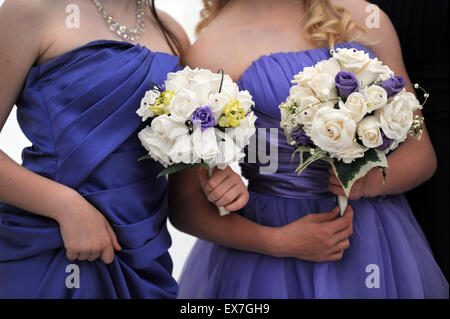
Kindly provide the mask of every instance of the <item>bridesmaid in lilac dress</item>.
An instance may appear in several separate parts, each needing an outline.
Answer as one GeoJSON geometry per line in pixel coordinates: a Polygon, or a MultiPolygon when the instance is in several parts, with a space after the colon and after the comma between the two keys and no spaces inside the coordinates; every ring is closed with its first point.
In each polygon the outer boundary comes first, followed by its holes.
{"type": "MultiPolygon", "coordinates": [[[[398,159],[404,154],[411,151],[411,146],[406,143],[390,156],[386,187],[383,186],[374,169],[364,181],[364,185],[352,193],[350,204],[354,209],[353,234],[350,238],[350,246],[339,261],[320,262],[291,258],[280,258],[223,247],[203,240],[197,242],[186,263],[180,281],[179,298],[448,298],[448,284],[435,261],[427,242],[402,192],[430,177],[433,169],[427,171],[427,166],[433,167],[433,152],[426,134],[420,143],[414,142],[416,160],[398,159]],[[384,192],[378,191],[383,187],[390,190],[384,192]]],[[[287,144],[283,130],[279,128],[280,116],[278,105],[288,97],[292,77],[304,68],[330,57],[329,47],[300,50],[296,47],[279,39],[302,37],[291,30],[297,26],[284,21],[297,21],[293,12],[305,10],[304,34],[314,33],[308,24],[317,12],[308,7],[313,1],[297,1],[305,6],[293,7],[295,1],[266,1],[266,8],[258,7],[253,14],[249,10],[256,7],[256,1],[229,1],[220,12],[214,11],[220,4],[210,6],[209,17],[215,17],[188,54],[187,62],[194,65],[204,65],[214,69],[219,64],[229,73],[234,74],[241,89],[247,89],[254,97],[258,128],[278,128],[278,170],[273,174],[260,174],[261,162],[241,164],[243,174],[249,181],[250,201],[239,214],[257,223],[271,227],[278,227],[318,212],[328,210],[335,206],[335,196],[330,192],[328,165],[323,162],[315,162],[299,178],[294,171],[296,164],[291,162],[292,147],[287,144]],[[218,46],[215,33],[230,27],[235,28],[227,34],[222,34],[218,46]],[[222,53],[217,50],[203,50],[217,47],[226,51],[222,53]],[[279,53],[259,54],[262,50],[279,53]],[[250,66],[244,61],[253,60],[250,66]],[[238,52],[227,51],[230,47],[238,52]],[[239,62],[239,53],[244,63],[239,62]]],[[[362,49],[374,58],[374,53],[365,46],[352,41],[341,31],[333,36],[341,42],[334,47],[362,49]]],[[[355,21],[363,21],[364,1],[340,1],[344,5],[351,4],[355,21]]],[[[348,17],[343,9],[337,9],[328,1],[323,1],[321,5],[330,12],[337,12],[338,18],[348,17]]],[[[394,33],[388,20],[383,16],[381,34],[394,33]]],[[[402,58],[396,56],[385,61],[398,73],[405,73],[402,66],[393,65],[393,60],[402,58]]],[[[394,42],[387,48],[394,54],[399,53],[398,44],[394,42]]],[[[248,152],[253,151],[259,143],[276,143],[258,139],[256,145],[250,145],[248,152]]],[[[384,58],[384,51],[377,49],[380,59],[384,58]]],[[[327,20],[334,20],[336,16],[328,16],[327,20]]],[[[369,38],[374,34],[366,29],[369,38]]],[[[313,44],[315,38],[307,37],[313,44]]]]}

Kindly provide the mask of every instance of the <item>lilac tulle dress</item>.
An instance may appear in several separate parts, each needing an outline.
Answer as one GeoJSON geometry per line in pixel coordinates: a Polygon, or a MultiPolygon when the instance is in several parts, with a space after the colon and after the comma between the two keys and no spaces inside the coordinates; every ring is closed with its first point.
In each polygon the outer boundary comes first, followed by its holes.
{"type": "MultiPolygon", "coordinates": [[[[354,233],[350,239],[351,245],[339,262],[314,262],[291,258],[279,258],[222,247],[202,240],[197,241],[184,267],[179,283],[179,298],[449,298],[448,284],[435,261],[427,242],[410,209],[404,196],[399,195],[376,199],[362,199],[350,202],[355,212],[353,223],[354,233]]],[[[258,172],[262,163],[253,164],[245,163],[241,165],[243,174],[249,181],[250,200],[244,209],[238,213],[252,221],[269,226],[281,226],[313,213],[318,213],[330,210],[336,206],[335,198],[328,190],[328,178],[327,164],[320,162],[313,163],[300,177],[294,172],[297,162],[291,162],[292,147],[287,144],[283,130],[279,129],[278,139],[266,143],[278,143],[278,171],[274,174],[265,175],[258,172]]],[[[258,118],[256,124],[257,128],[279,128],[280,120],[279,104],[288,96],[293,76],[304,68],[330,57],[328,48],[300,52],[278,53],[260,57],[248,68],[238,82],[240,88],[249,90],[256,104],[254,110],[258,118]]],[[[368,50],[359,44],[347,42],[336,46],[368,50]]]]}

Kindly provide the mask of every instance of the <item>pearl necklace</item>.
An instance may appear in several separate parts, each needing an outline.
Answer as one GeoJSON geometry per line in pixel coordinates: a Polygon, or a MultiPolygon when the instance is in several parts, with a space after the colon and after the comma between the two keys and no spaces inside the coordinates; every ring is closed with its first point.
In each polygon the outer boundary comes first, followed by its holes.
{"type": "Polygon", "coordinates": [[[144,12],[145,0],[137,0],[137,7],[136,14],[137,22],[135,28],[129,28],[125,25],[120,25],[103,7],[100,0],[92,0],[98,11],[105,21],[109,26],[109,30],[115,33],[119,36],[128,41],[137,41],[144,32],[145,31],[144,16],[145,18],[144,12]]]}

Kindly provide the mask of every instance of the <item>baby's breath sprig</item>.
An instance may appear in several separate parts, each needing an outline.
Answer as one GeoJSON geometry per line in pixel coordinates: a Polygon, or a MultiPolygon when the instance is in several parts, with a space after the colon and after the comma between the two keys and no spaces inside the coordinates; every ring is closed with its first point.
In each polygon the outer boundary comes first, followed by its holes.
{"type": "Polygon", "coordinates": [[[409,134],[411,136],[417,140],[420,140],[422,136],[424,128],[424,117],[418,116],[420,115],[415,115],[412,126],[410,127],[409,134]]]}

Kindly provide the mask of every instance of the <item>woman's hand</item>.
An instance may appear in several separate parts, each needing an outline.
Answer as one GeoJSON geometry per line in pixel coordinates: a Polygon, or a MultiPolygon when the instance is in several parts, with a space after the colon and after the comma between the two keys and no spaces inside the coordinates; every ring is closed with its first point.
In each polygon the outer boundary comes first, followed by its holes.
{"type": "Polygon", "coordinates": [[[343,216],[339,217],[340,211],[338,207],[329,212],[316,214],[310,214],[298,220],[284,226],[274,229],[275,235],[273,239],[274,246],[273,251],[269,254],[278,257],[293,257],[305,260],[321,262],[341,260],[344,250],[350,247],[349,237],[353,234],[353,229],[352,222],[354,214],[353,210],[349,204],[343,216]]]}
{"type": "Polygon", "coordinates": [[[65,212],[60,214],[57,220],[60,225],[60,229],[66,251],[67,258],[72,261],[77,260],[83,261],[86,260],[92,262],[100,258],[107,264],[111,263],[114,259],[114,250],[121,250],[121,247],[113,230],[104,216],[93,206],[78,193],[73,192],[66,201],[66,205],[62,208],[65,212]]]}
{"type": "Polygon", "coordinates": [[[210,178],[205,168],[202,165],[198,171],[198,176],[201,187],[207,199],[218,207],[223,207],[230,212],[239,210],[246,205],[249,199],[249,194],[247,189],[240,176],[232,170],[229,166],[225,170],[215,169],[213,174],[210,178]]]}
{"type": "MultiPolygon", "coordinates": [[[[381,190],[384,184],[383,182],[383,178],[381,169],[377,168],[373,168],[367,175],[357,180],[353,185],[350,192],[349,197],[350,200],[357,200],[363,197],[373,197],[381,195],[381,190]]],[[[330,165],[329,170],[329,191],[336,195],[346,196],[343,189],[341,184],[336,176],[332,167],[330,165]]]]}

